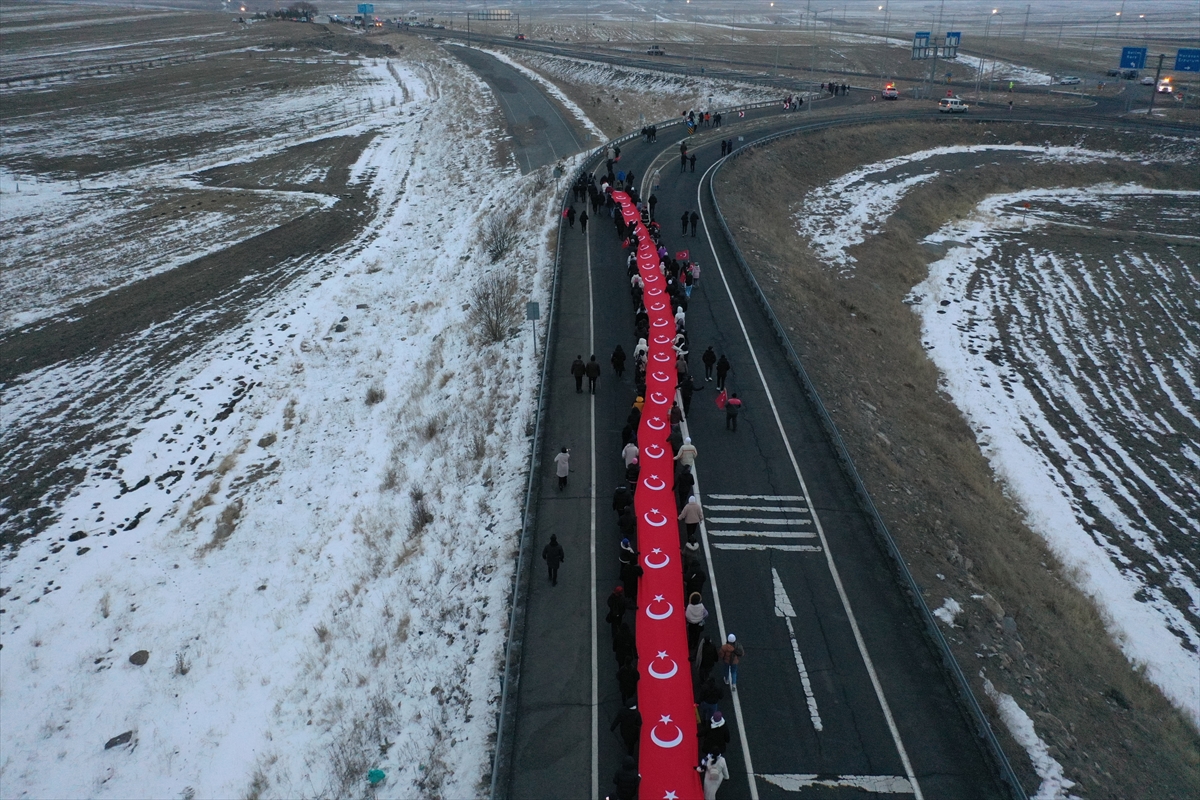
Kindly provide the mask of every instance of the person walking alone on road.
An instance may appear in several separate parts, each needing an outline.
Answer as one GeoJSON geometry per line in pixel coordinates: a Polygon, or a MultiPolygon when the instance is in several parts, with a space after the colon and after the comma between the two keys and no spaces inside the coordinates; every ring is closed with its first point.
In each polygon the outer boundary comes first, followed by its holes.
{"type": "Polygon", "coordinates": [[[569,451],[567,447],[563,446],[560,452],[553,459],[556,465],[556,475],[558,479],[558,490],[561,491],[566,487],[569,473],[569,451]]]}
{"type": "Polygon", "coordinates": [[[567,218],[569,223],[569,227],[573,228],[576,218],[576,211],[574,208],[573,204],[568,207],[567,213],[567,218]]]}
{"type": "Polygon", "coordinates": [[[705,380],[710,382],[713,378],[713,368],[717,361],[717,356],[714,351],[713,347],[709,346],[702,355],[701,359],[705,369],[705,380]]]}
{"type": "Polygon", "coordinates": [[[716,366],[717,390],[725,390],[726,379],[728,374],[732,368],[730,363],[723,353],[716,362],[716,366]]]}
{"type": "Polygon", "coordinates": [[[583,389],[581,385],[586,374],[586,368],[581,355],[577,355],[577,357],[571,366],[571,373],[575,380],[577,393],[582,393],[583,389]]]}
{"type": "Polygon", "coordinates": [[[556,535],[552,534],[549,543],[544,547],[542,555],[543,559],[547,562],[549,579],[553,585],[557,585],[557,576],[560,564],[565,560],[565,554],[562,546],[558,543],[556,535]]]}
{"type": "Polygon", "coordinates": [[[719,658],[724,667],[725,676],[724,682],[731,686],[731,691],[736,691],[738,667],[741,659],[744,655],[744,647],[738,643],[734,634],[730,633],[725,644],[719,649],[719,658]]]}
{"type": "Polygon", "coordinates": [[[581,230],[582,234],[586,235],[589,216],[586,207],[580,215],[579,219],[581,226],[581,230]]]}
{"type": "Polygon", "coordinates": [[[694,237],[696,236],[697,224],[700,218],[699,214],[695,211],[691,211],[690,218],[691,236],[694,237]]]}
{"type": "Polygon", "coordinates": [[[589,391],[593,396],[596,392],[596,387],[598,379],[601,374],[601,368],[599,364],[596,360],[596,356],[592,354],[589,361],[585,366],[585,373],[589,383],[589,391]]]}
{"type": "Polygon", "coordinates": [[[742,409],[742,402],[738,397],[737,393],[733,393],[726,401],[725,405],[726,419],[726,429],[736,432],[737,428],[737,419],[739,414],[742,409]]]}
{"type": "Polygon", "coordinates": [[[617,378],[622,378],[625,366],[626,355],[621,345],[618,344],[613,353],[610,360],[617,378]]]}
{"type": "Polygon", "coordinates": [[[655,209],[658,202],[657,196],[652,192],[648,199],[648,203],[650,218],[653,221],[655,218],[655,209]]]}
{"type": "Polygon", "coordinates": [[[685,210],[681,216],[682,229],[681,230],[681,235],[685,235],[687,234],[689,219],[689,212],[685,210]]]}
{"type": "Polygon", "coordinates": [[[696,160],[696,156],[693,152],[693,154],[689,155],[688,160],[691,174],[695,172],[696,160]]]}

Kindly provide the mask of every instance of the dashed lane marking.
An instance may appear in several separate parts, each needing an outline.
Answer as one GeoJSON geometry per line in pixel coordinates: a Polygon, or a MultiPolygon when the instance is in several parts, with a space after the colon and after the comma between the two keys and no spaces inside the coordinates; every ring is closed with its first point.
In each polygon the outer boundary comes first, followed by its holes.
{"type": "Polygon", "coordinates": [[[799,648],[792,620],[796,614],[776,569],[772,567],[775,601],[775,612],[777,616],[784,618],[787,627],[796,665],[801,679],[803,689],[805,693],[811,721],[815,730],[819,732],[824,729],[818,710],[808,673],[799,648]]]}

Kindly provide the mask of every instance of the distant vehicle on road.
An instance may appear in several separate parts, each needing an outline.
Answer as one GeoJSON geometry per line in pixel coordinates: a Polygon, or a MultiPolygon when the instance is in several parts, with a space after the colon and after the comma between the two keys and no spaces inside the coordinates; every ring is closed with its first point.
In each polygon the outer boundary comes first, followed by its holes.
{"type": "Polygon", "coordinates": [[[658,45],[652,45],[647,49],[646,53],[649,55],[656,55],[665,56],[667,52],[658,45]]]}
{"type": "Polygon", "coordinates": [[[1140,84],[1148,86],[1153,86],[1155,82],[1154,78],[1150,76],[1146,76],[1141,79],[1140,84]]]}
{"type": "Polygon", "coordinates": [[[959,98],[954,97],[952,98],[942,98],[938,104],[938,109],[940,113],[964,113],[970,107],[959,98]]]}
{"type": "Polygon", "coordinates": [[[889,99],[893,100],[898,99],[899,93],[894,83],[888,83],[884,88],[882,92],[882,97],[885,99],[889,99]]]}
{"type": "Polygon", "coordinates": [[[1138,70],[1134,69],[1130,69],[1122,72],[1121,77],[1126,80],[1136,80],[1139,74],[1138,70]]]}
{"type": "Polygon", "coordinates": [[[526,36],[525,34],[516,34],[515,39],[515,40],[520,41],[525,41],[527,37],[526,36]]]}
{"type": "Polygon", "coordinates": [[[1157,88],[1157,93],[1171,94],[1174,90],[1171,75],[1163,78],[1159,81],[1157,88]]]}
{"type": "Polygon", "coordinates": [[[1081,83],[1081,78],[1074,76],[1066,76],[1061,78],[1059,82],[1060,85],[1077,85],[1081,83]]]}

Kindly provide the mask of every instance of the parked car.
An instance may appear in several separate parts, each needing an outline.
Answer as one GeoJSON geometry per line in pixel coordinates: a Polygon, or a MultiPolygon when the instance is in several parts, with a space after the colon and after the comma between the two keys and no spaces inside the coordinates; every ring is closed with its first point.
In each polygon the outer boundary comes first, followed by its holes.
{"type": "Polygon", "coordinates": [[[952,98],[942,98],[938,104],[938,109],[940,113],[964,113],[970,107],[959,98],[954,97],[952,98]]]}
{"type": "Polygon", "coordinates": [[[1138,70],[1134,69],[1130,69],[1123,71],[1121,77],[1126,80],[1136,80],[1139,74],[1138,70]]]}
{"type": "Polygon", "coordinates": [[[1074,76],[1066,76],[1061,78],[1059,82],[1060,85],[1077,85],[1081,83],[1081,78],[1074,76]]]}
{"type": "Polygon", "coordinates": [[[525,41],[527,37],[526,36],[525,34],[516,34],[515,39],[515,40],[520,41],[525,41]]]}
{"type": "Polygon", "coordinates": [[[889,99],[893,100],[898,99],[899,93],[894,83],[888,83],[884,88],[882,92],[882,97],[885,99],[889,99]]]}
{"type": "Polygon", "coordinates": [[[1150,76],[1146,76],[1140,80],[1141,85],[1152,86],[1155,84],[1155,79],[1150,76]]]}
{"type": "Polygon", "coordinates": [[[667,52],[658,45],[652,45],[647,49],[646,53],[649,55],[656,55],[665,56],[667,52]]]}

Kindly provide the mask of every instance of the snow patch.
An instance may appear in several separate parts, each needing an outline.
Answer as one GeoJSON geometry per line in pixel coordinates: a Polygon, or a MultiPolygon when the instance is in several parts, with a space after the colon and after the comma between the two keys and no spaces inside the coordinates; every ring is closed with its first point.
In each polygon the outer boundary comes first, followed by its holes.
{"type": "Polygon", "coordinates": [[[1026,751],[1041,782],[1036,793],[1029,800],[1082,800],[1068,791],[1076,784],[1065,777],[1062,765],[1049,754],[1048,745],[1037,735],[1032,719],[1020,707],[1012,696],[998,691],[989,679],[984,678],[984,691],[995,704],[1002,721],[1013,737],[1026,751]]]}

